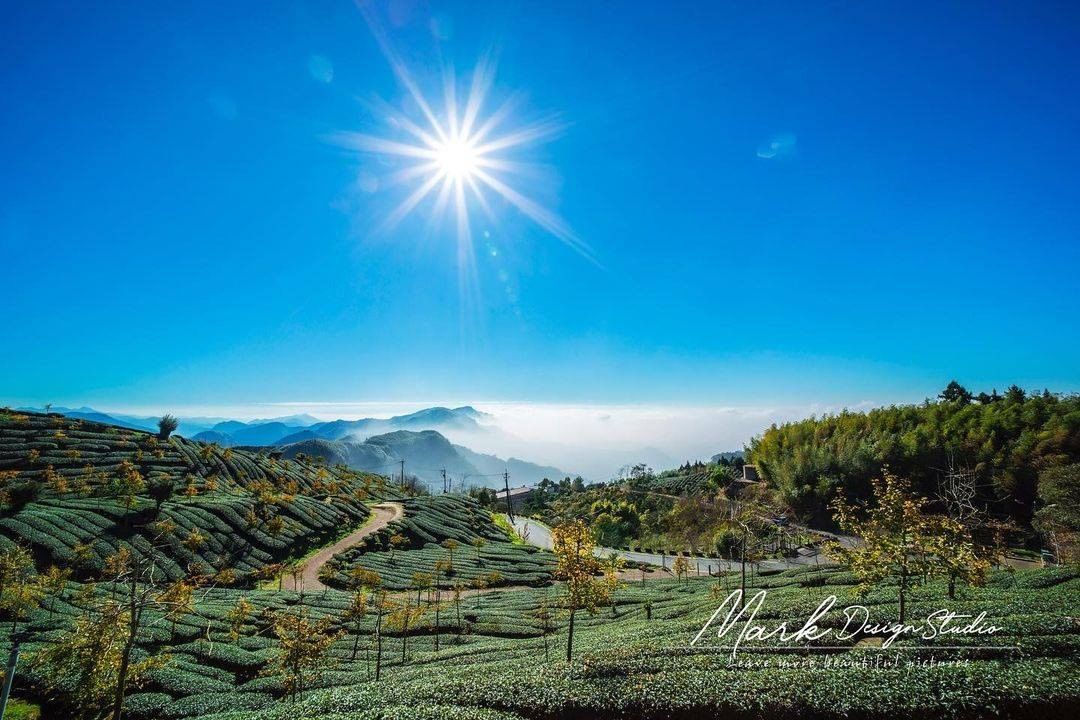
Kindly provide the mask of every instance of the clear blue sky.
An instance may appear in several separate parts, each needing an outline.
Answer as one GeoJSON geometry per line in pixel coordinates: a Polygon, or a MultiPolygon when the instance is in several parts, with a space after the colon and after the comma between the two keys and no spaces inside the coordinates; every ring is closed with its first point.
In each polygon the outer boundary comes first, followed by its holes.
{"type": "Polygon", "coordinates": [[[427,92],[437,86],[442,63],[464,72],[487,50],[498,50],[497,98],[522,91],[522,120],[557,111],[569,126],[560,138],[530,152],[558,182],[537,190],[592,248],[601,266],[589,263],[504,203],[495,203],[495,220],[478,220],[477,276],[482,306],[462,317],[453,227],[430,227],[421,208],[385,237],[370,232],[402,191],[357,192],[357,177],[380,166],[326,141],[335,131],[378,131],[372,99],[401,106],[404,94],[357,6],[349,2],[41,2],[9,5],[0,32],[0,281],[2,287],[0,400],[127,405],[436,398],[658,403],[837,402],[923,398],[954,376],[977,389],[1010,384],[1080,391],[1080,8],[1074,3],[616,3],[546,2],[376,3],[389,38],[427,92]]]}

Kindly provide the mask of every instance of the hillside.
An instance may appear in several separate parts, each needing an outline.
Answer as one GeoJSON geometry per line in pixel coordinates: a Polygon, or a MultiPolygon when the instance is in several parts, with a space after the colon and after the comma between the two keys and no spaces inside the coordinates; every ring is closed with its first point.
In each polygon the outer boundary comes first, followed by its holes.
{"type": "MultiPolygon", "coordinates": [[[[793,718],[882,720],[898,716],[968,718],[1011,717],[1066,717],[1080,695],[1080,675],[1076,672],[1077,624],[1059,621],[1061,613],[1075,612],[1080,583],[1075,571],[1046,570],[1023,573],[996,572],[986,586],[949,605],[968,613],[987,612],[1003,633],[966,638],[971,650],[950,654],[934,648],[944,642],[901,639],[905,652],[858,646],[851,638],[826,655],[795,648],[760,654],[746,651],[735,664],[726,652],[686,647],[717,606],[713,588],[732,589],[733,578],[630,582],[617,590],[614,605],[595,614],[579,613],[575,635],[576,664],[563,662],[568,622],[550,588],[510,589],[470,595],[443,590],[441,604],[423,592],[400,593],[394,603],[419,598],[420,609],[407,628],[379,617],[371,607],[359,620],[350,615],[354,594],[335,591],[300,596],[287,591],[213,589],[202,595],[193,610],[171,625],[165,621],[138,638],[139,657],[169,653],[166,665],[151,671],[124,702],[129,720],[373,720],[623,718],[639,720],[793,718]],[[340,630],[318,668],[310,668],[301,701],[290,700],[273,629],[285,606],[284,617],[299,618],[340,630]],[[875,669],[876,659],[900,654],[911,660],[899,668],[875,669]],[[973,699],[992,704],[993,712],[983,712],[973,699]]],[[[852,574],[839,568],[810,568],[759,574],[748,587],[769,590],[770,622],[803,623],[808,610],[833,593],[844,603],[854,601],[852,574]]],[[[81,603],[73,587],[52,611],[35,611],[28,628],[39,639],[78,619],[81,603]]],[[[928,588],[913,611],[923,616],[941,607],[946,588],[940,583],[928,588]]],[[[43,668],[28,664],[19,680],[27,688],[56,685],[43,668]]],[[[887,617],[896,595],[886,591],[861,600],[876,616],[887,617]]],[[[50,717],[73,717],[72,708],[54,700],[50,717]]],[[[35,639],[24,648],[31,657],[44,643],[35,639]]],[[[834,628],[843,620],[828,617],[824,626],[834,628]]],[[[776,638],[758,644],[781,645],[776,638]]]]}
{"type": "Polygon", "coordinates": [[[369,437],[363,442],[309,438],[282,446],[280,450],[285,458],[294,458],[302,455],[320,457],[329,464],[342,464],[354,469],[389,474],[398,471],[398,462],[406,460],[406,474],[417,477],[429,489],[442,490],[442,470],[446,472],[455,485],[465,481],[469,486],[490,487],[503,487],[502,472],[508,471],[514,484],[535,484],[546,478],[556,480],[567,475],[557,468],[539,465],[514,458],[502,459],[494,455],[481,454],[462,446],[453,444],[439,432],[431,430],[417,432],[404,430],[369,437]]]}
{"type": "Polygon", "coordinates": [[[542,465],[511,457],[504,460],[495,455],[479,453],[460,445],[454,445],[455,450],[480,473],[488,475],[501,473],[505,470],[509,472],[514,484],[521,485],[534,485],[545,479],[557,481],[570,475],[557,467],[542,465]]]}
{"type": "Polygon", "coordinates": [[[405,517],[350,549],[336,555],[329,565],[330,571],[327,581],[332,586],[345,589],[354,570],[360,568],[377,572],[381,578],[383,587],[400,590],[412,588],[417,575],[434,574],[440,560],[449,561],[441,577],[450,585],[477,587],[478,580],[486,586],[523,585],[540,586],[550,584],[554,567],[553,556],[532,546],[510,542],[505,531],[494,523],[489,513],[474,500],[466,496],[448,494],[404,500],[405,517]],[[457,543],[457,551],[450,555],[446,546],[447,540],[457,543]]]}
{"type": "Polygon", "coordinates": [[[1015,386],[1002,395],[982,393],[977,399],[958,385],[942,394],[947,398],[918,405],[884,407],[866,412],[848,412],[771,427],[750,442],[747,461],[756,465],[763,478],[782,492],[787,502],[805,515],[826,520],[825,506],[838,492],[853,498],[866,497],[870,479],[879,475],[883,467],[912,479],[923,494],[933,496],[939,479],[951,467],[969,469],[976,474],[980,490],[979,501],[1027,526],[1035,509],[1039,473],[1047,468],[1080,461],[1080,395],[1057,396],[1047,392],[1029,395],[1015,386]]]}
{"type": "Polygon", "coordinates": [[[163,573],[179,578],[196,565],[205,573],[233,572],[241,583],[252,583],[266,566],[300,554],[363,522],[369,513],[364,501],[381,495],[381,479],[340,468],[318,467],[290,460],[275,460],[263,455],[205,445],[177,437],[162,441],[150,433],[60,416],[0,411],[0,549],[19,543],[29,547],[40,569],[53,564],[73,569],[77,576],[90,576],[101,570],[107,558],[125,547],[139,558],[149,552],[152,543],[165,543],[163,573]]]}

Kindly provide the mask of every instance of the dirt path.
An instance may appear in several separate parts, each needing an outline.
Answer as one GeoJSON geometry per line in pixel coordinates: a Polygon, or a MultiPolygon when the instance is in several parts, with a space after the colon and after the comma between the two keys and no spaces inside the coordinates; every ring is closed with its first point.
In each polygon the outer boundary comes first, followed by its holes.
{"type": "Polygon", "coordinates": [[[365,537],[378,531],[404,515],[404,508],[400,503],[386,502],[371,506],[375,516],[370,519],[359,529],[333,544],[322,548],[315,554],[305,560],[303,573],[299,577],[299,584],[290,573],[284,576],[282,586],[285,590],[298,590],[302,588],[305,592],[315,592],[328,588],[319,579],[319,571],[333,556],[355,545],[365,537]]]}

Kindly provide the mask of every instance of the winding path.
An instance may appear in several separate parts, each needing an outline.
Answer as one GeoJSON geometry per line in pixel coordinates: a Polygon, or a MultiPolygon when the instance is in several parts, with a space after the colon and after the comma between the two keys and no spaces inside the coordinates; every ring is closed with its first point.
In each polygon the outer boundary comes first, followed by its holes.
{"type": "Polygon", "coordinates": [[[404,507],[398,502],[385,502],[370,506],[374,514],[362,527],[331,545],[325,546],[304,561],[304,569],[297,582],[291,574],[284,575],[282,587],[287,590],[321,591],[328,588],[319,578],[319,572],[333,556],[355,545],[364,538],[384,528],[392,522],[401,518],[404,514],[404,507]]]}
{"type": "MultiPolygon", "coordinates": [[[[528,543],[546,549],[552,549],[550,528],[534,519],[516,516],[513,525],[518,534],[528,543]]],[[[786,569],[798,566],[819,564],[824,565],[832,564],[832,561],[807,548],[801,548],[795,557],[789,558],[764,560],[756,564],[758,569],[786,569]]],[[[675,556],[622,550],[612,548],[596,547],[593,553],[600,557],[607,557],[612,551],[631,563],[646,563],[661,567],[669,573],[675,556]]],[[[701,574],[722,570],[735,570],[740,568],[740,563],[720,558],[690,557],[691,570],[701,574]]],[[[850,546],[856,542],[855,538],[832,535],[838,538],[843,545],[850,546]]]]}

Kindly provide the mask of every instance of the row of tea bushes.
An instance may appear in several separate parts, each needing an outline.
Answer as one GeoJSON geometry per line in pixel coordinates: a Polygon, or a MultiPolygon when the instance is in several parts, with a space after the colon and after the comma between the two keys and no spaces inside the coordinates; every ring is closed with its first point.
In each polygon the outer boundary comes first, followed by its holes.
{"type": "Polygon", "coordinates": [[[418,576],[439,574],[439,585],[448,588],[461,584],[468,587],[514,585],[540,586],[550,583],[554,564],[553,556],[534,547],[512,543],[504,530],[495,523],[489,513],[473,499],[462,495],[419,496],[404,500],[404,517],[353,547],[335,556],[328,565],[330,570],[329,583],[338,587],[347,587],[351,571],[358,567],[379,572],[384,587],[397,590],[413,587],[418,576]],[[450,567],[436,573],[436,564],[439,560],[449,563],[450,567]],[[451,554],[447,546],[448,540],[458,545],[451,554]]]}
{"type": "Polygon", "coordinates": [[[388,496],[379,479],[339,467],[332,468],[194,442],[175,436],[163,441],[152,434],[52,415],[0,411],[0,548],[19,543],[30,547],[41,570],[52,564],[73,569],[77,577],[94,577],[102,568],[106,559],[125,546],[139,559],[155,551],[157,564],[170,580],[191,572],[210,573],[230,568],[246,583],[263,567],[302,554],[363,523],[370,513],[366,503],[388,496]]]}

